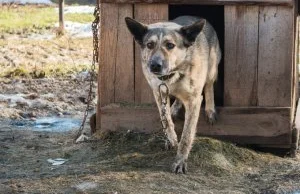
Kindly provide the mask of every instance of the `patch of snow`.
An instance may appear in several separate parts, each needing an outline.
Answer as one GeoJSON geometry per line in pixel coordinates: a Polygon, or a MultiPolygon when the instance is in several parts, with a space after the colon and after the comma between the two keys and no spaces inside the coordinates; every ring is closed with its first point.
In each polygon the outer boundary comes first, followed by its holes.
{"type": "MultiPolygon", "coordinates": [[[[92,28],[91,23],[85,24],[80,23],[76,22],[66,21],[65,24],[65,29],[71,36],[81,38],[88,37],[92,37],[92,28]]],[[[56,22],[55,27],[59,27],[59,23],[57,23],[56,22]]]]}
{"type": "Polygon", "coordinates": [[[90,79],[90,72],[88,71],[83,71],[81,72],[76,75],[76,79],[79,81],[84,81],[90,79]]]}
{"type": "Polygon", "coordinates": [[[23,104],[29,106],[31,105],[30,101],[29,101],[24,98],[24,95],[20,94],[10,95],[11,94],[6,95],[0,94],[0,102],[8,102],[9,106],[10,107],[14,107],[18,105],[19,104],[23,104]]]}
{"type": "MultiPolygon", "coordinates": [[[[92,6],[67,6],[65,7],[64,8],[64,14],[73,13],[78,13],[93,14],[94,12],[94,7],[92,6]]],[[[58,14],[59,9],[58,11],[58,8],[55,9],[58,14]]]]}
{"type": "Polygon", "coordinates": [[[86,191],[92,189],[94,189],[98,187],[98,184],[97,184],[93,182],[85,182],[81,183],[75,186],[78,190],[82,191],[86,191]]]}

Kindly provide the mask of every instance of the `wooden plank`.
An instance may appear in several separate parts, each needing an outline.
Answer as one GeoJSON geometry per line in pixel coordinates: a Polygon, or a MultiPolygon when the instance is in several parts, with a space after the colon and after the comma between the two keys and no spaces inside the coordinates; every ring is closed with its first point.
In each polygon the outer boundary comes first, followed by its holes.
{"type": "Polygon", "coordinates": [[[281,135],[269,137],[259,136],[250,136],[230,135],[205,135],[203,136],[215,138],[220,140],[233,142],[238,144],[251,145],[260,145],[260,147],[264,147],[283,148],[290,148],[292,142],[290,141],[291,137],[291,135],[290,133],[286,133],[281,135]]]}
{"type": "Polygon", "coordinates": [[[294,15],[295,19],[295,23],[294,26],[296,26],[295,32],[295,42],[294,57],[295,55],[294,64],[294,80],[295,88],[295,99],[298,100],[299,96],[299,69],[298,65],[300,60],[299,59],[300,46],[299,42],[300,38],[300,16],[298,16],[299,10],[299,8],[298,8],[300,4],[299,1],[295,1],[295,11],[294,15]]]}
{"type": "Polygon", "coordinates": [[[100,107],[114,102],[115,98],[114,97],[115,93],[114,88],[115,74],[116,54],[117,48],[117,44],[118,28],[117,30],[118,22],[118,8],[118,4],[107,4],[103,3],[100,7],[101,11],[100,12],[101,16],[100,18],[101,22],[100,33],[100,47],[99,54],[100,52],[99,71],[99,84],[98,82],[99,88],[99,98],[100,96],[99,103],[100,107]]]}
{"type": "MultiPolygon", "coordinates": [[[[218,116],[218,120],[216,124],[212,126],[206,123],[203,110],[201,114],[198,125],[198,134],[206,136],[229,138],[239,138],[235,141],[240,141],[239,137],[244,140],[240,143],[263,144],[291,144],[291,138],[290,113],[290,108],[247,108],[223,107],[221,108],[217,108],[218,116]]],[[[111,106],[102,108],[101,131],[126,129],[127,130],[134,130],[148,133],[161,130],[160,120],[157,108],[153,107],[125,107],[111,106]]]]}
{"type": "Polygon", "coordinates": [[[125,21],[125,17],[133,17],[133,5],[129,4],[118,5],[118,23],[117,30],[118,28],[117,43],[116,62],[115,66],[116,70],[115,81],[115,102],[134,102],[134,44],[132,36],[126,26],[125,21]]]}
{"type": "Polygon", "coordinates": [[[260,7],[259,24],[259,43],[258,66],[258,106],[279,106],[290,107],[291,105],[292,79],[293,51],[293,12],[292,8],[284,7],[276,7],[272,6],[270,7],[260,7]]]}
{"type": "Polygon", "coordinates": [[[257,51],[258,39],[258,22],[259,6],[225,6],[225,43],[224,88],[224,106],[257,106],[257,57],[258,49],[257,51]]]}
{"type": "MultiPolygon", "coordinates": [[[[149,85],[146,80],[142,71],[141,57],[140,48],[138,44],[135,44],[135,102],[138,103],[151,103],[155,102],[152,91],[149,85]]],[[[153,4],[149,5],[145,4],[139,4],[134,6],[134,15],[135,19],[145,24],[149,24],[168,20],[168,5],[164,4],[153,4]]]]}
{"type": "Polygon", "coordinates": [[[242,5],[240,4],[249,5],[275,5],[292,6],[293,2],[293,0],[100,0],[100,2],[107,3],[153,3],[172,4],[196,4],[215,5],[238,5],[236,4],[242,5]]]}
{"type": "Polygon", "coordinates": [[[295,19],[294,22],[295,29],[294,30],[294,40],[296,41],[293,41],[294,46],[293,53],[294,56],[293,61],[293,77],[292,100],[292,104],[291,117],[292,115],[291,122],[293,123],[295,119],[296,111],[296,107],[299,96],[299,73],[298,69],[299,53],[299,17],[300,19],[299,15],[297,18],[297,5],[298,7],[297,3],[295,6],[296,8],[294,14],[295,19]]]}
{"type": "Polygon", "coordinates": [[[291,153],[292,157],[295,157],[297,152],[297,150],[299,146],[299,139],[300,123],[300,109],[299,98],[298,100],[298,104],[296,108],[295,115],[294,123],[292,132],[292,138],[291,153]]]}
{"type": "MultiPolygon", "coordinates": [[[[295,121],[295,126],[299,131],[300,129],[300,105],[298,104],[296,112],[295,121]]],[[[299,102],[299,99],[298,100],[299,102]]]]}

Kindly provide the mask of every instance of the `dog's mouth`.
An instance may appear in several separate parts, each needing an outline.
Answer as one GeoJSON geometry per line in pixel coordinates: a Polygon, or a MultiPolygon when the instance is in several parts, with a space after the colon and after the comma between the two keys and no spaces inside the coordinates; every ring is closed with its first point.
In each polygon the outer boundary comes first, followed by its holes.
{"type": "Polygon", "coordinates": [[[175,72],[173,72],[167,75],[158,76],[156,77],[162,81],[165,81],[172,78],[175,74],[175,72]]]}

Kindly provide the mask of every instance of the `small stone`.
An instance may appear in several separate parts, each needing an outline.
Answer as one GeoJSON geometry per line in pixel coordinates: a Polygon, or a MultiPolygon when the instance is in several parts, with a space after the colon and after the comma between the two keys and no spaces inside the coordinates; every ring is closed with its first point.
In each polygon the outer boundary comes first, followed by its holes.
{"type": "Polygon", "coordinates": [[[30,93],[32,94],[29,94],[25,97],[24,98],[33,100],[39,97],[39,95],[35,93],[30,93]]]}
{"type": "Polygon", "coordinates": [[[63,112],[63,109],[61,107],[57,106],[56,109],[58,112],[63,112]]]}
{"type": "Polygon", "coordinates": [[[25,119],[28,118],[32,117],[30,115],[30,113],[26,112],[20,112],[19,115],[21,117],[25,119]]]}
{"type": "Polygon", "coordinates": [[[29,51],[27,51],[28,56],[29,55],[33,55],[33,52],[29,51]]]}
{"type": "Polygon", "coordinates": [[[32,121],[36,121],[36,118],[35,117],[31,117],[30,120],[32,121]]]}
{"type": "Polygon", "coordinates": [[[34,118],[37,116],[35,112],[29,112],[28,115],[29,117],[34,118]]]}

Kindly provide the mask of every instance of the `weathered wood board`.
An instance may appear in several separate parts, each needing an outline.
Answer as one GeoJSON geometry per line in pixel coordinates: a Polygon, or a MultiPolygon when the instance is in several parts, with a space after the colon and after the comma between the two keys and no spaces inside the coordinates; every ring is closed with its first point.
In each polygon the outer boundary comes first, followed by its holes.
{"type": "Polygon", "coordinates": [[[118,24],[117,49],[116,64],[115,87],[115,102],[134,102],[134,48],[134,44],[132,36],[127,28],[125,21],[125,17],[133,17],[133,5],[129,4],[123,4],[119,5],[118,18],[118,24]]]}
{"type": "MultiPolygon", "coordinates": [[[[300,129],[300,106],[299,103],[296,110],[295,119],[295,126],[299,131],[300,129]]],[[[299,99],[298,100],[299,102],[299,99]]]]}
{"type": "Polygon", "coordinates": [[[103,3],[100,8],[101,17],[100,18],[101,22],[100,41],[100,48],[99,55],[100,53],[99,70],[99,80],[98,84],[99,90],[98,89],[100,100],[98,106],[104,106],[110,103],[113,103],[115,99],[115,69],[116,60],[117,52],[118,21],[118,5],[116,4],[107,4],[103,3]]]}
{"type": "MultiPolygon", "coordinates": [[[[153,95],[152,91],[144,76],[142,71],[141,58],[140,48],[138,44],[135,44],[135,102],[138,103],[152,103],[155,101],[153,95]]],[[[134,6],[134,15],[135,19],[145,24],[149,24],[168,20],[168,5],[166,4],[139,4],[134,6]]]]}
{"type": "Polygon", "coordinates": [[[160,3],[179,4],[195,4],[214,5],[234,5],[238,4],[253,5],[277,5],[292,6],[293,4],[293,0],[100,0],[100,2],[107,3],[160,3]]]}
{"type": "Polygon", "coordinates": [[[225,6],[225,51],[224,58],[225,56],[224,75],[224,106],[257,106],[257,61],[258,29],[258,20],[259,6],[225,6]]]}
{"type": "Polygon", "coordinates": [[[296,7],[294,15],[295,18],[294,23],[295,21],[294,37],[295,35],[294,48],[293,56],[294,54],[293,67],[293,80],[292,87],[293,85],[292,102],[291,117],[291,121],[294,122],[295,118],[296,107],[299,96],[299,72],[298,68],[299,54],[299,22],[300,16],[297,16],[298,7],[295,5],[296,7]]]}
{"type": "Polygon", "coordinates": [[[124,18],[127,17],[133,17],[133,5],[129,4],[123,4],[119,5],[115,4],[104,4],[101,5],[101,20],[100,43],[100,57],[99,72],[100,76],[99,86],[100,106],[104,106],[107,104],[115,102],[134,102],[134,46],[133,39],[130,33],[127,29],[124,18]]]}
{"type": "Polygon", "coordinates": [[[293,48],[292,43],[294,39],[293,24],[293,12],[292,8],[286,7],[266,6],[264,7],[260,7],[259,24],[259,37],[258,60],[258,106],[289,107],[291,106],[292,83],[293,71],[292,73],[293,57],[293,48]]]}
{"type": "MultiPolygon", "coordinates": [[[[218,120],[216,124],[212,126],[207,124],[204,117],[204,112],[201,113],[198,125],[198,134],[206,136],[211,136],[216,137],[221,136],[228,139],[237,138],[235,142],[240,142],[240,137],[244,137],[241,143],[258,144],[291,144],[291,139],[290,112],[290,108],[248,108],[221,107],[217,108],[218,116],[218,120]]],[[[129,130],[134,130],[148,133],[156,131],[161,129],[158,111],[156,107],[121,107],[111,106],[102,108],[101,131],[126,129],[129,130]]]]}

